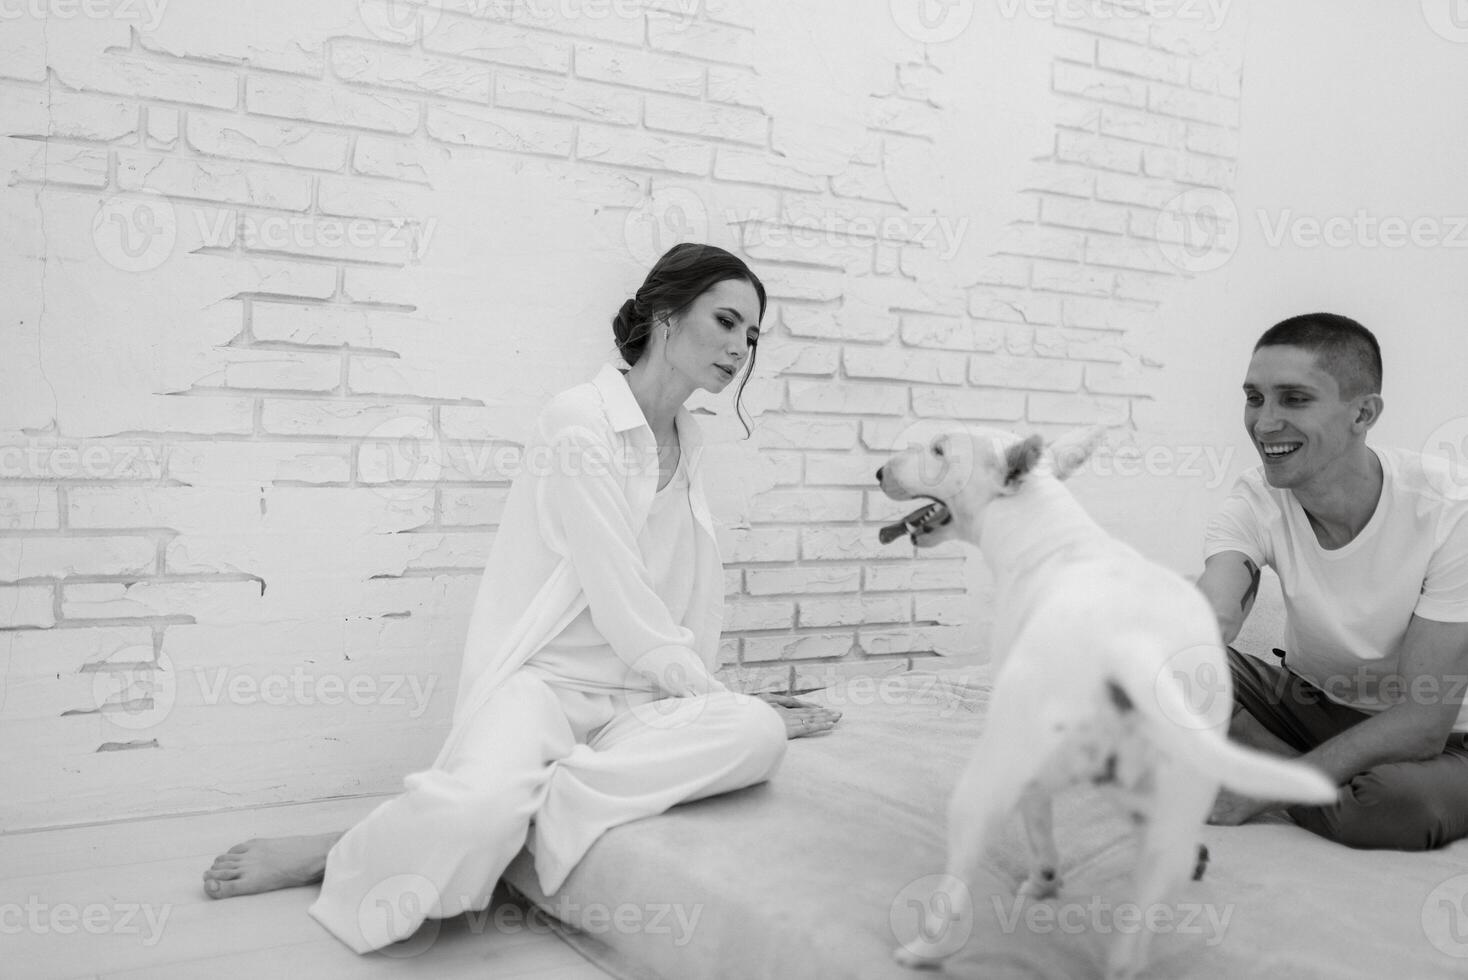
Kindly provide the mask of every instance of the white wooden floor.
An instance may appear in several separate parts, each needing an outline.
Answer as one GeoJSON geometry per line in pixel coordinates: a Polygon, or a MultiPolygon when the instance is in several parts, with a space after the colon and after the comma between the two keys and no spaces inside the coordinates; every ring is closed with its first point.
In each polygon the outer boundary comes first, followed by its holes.
{"type": "Polygon", "coordinates": [[[537,980],[603,980],[606,976],[539,924],[525,926],[525,916],[500,893],[489,912],[434,924],[390,952],[359,957],[343,946],[306,914],[318,889],[310,887],[216,901],[203,894],[201,876],[217,854],[250,837],[316,833],[348,827],[378,803],[374,798],[253,809],[210,815],[150,819],[62,830],[0,835],[0,976],[7,978],[107,978],[111,980],[180,980],[276,977],[525,977],[537,980]]]}

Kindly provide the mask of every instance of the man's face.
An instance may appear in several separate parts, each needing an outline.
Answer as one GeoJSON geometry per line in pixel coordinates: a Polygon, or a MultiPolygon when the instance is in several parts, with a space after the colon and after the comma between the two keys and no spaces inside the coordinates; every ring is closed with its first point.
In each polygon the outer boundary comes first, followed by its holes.
{"type": "Polygon", "coordinates": [[[1333,466],[1344,459],[1356,436],[1352,426],[1360,410],[1360,398],[1342,401],[1337,379],[1317,365],[1314,352],[1291,346],[1268,346],[1255,351],[1248,368],[1244,385],[1246,401],[1244,424],[1261,458],[1267,483],[1276,488],[1298,488],[1323,475],[1328,479],[1333,466]]]}

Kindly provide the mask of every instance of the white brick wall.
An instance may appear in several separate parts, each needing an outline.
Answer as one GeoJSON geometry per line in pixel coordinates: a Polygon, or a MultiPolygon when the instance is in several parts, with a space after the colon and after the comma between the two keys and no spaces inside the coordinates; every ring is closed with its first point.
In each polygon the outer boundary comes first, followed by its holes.
{"type": "Polygon", "coordinates": [[[876,543],[876,528],[899,511],[872,490],[872,474],[895,435],[914,419],[949,418],[1051,429],[1096,420],[1127,426],[1154,370],[1129,340],[1182,278],[1151,241],[1159,210],[1184,188],[1230,186],[1238,149],[1238,53],[1209,46],[1203,55],[1142,23],[1046,27],[1048,75],[992,93],[948,85],[944,65],[915,40],[832,19],[825,29],[867,46],[868,91],[828,93],[832,131],[794,134],[781,109],[804,78],[818,100],[816,67],[788,63],[771,78],[773,0],[687,14],[661,3],[629,15],[542,17],[533,4],[511,21],[482,3],[430,4],[411,24],[374,20],[375,5],[271,6],[265,25],[198,0],[176,0],[155,30],[99,21],[59,25],[7,21],[0,48],[2,274],[20,287],[0,348],[0,463],[0,647],[19,667],[0,718],[5,768],[24,757],[0,810],[0,829],[394,788],[404,772],[428,762],[447,722],[470,602],[509,484],[492,453],[514,448],[539,403],[607,358],[609,315],[680,229],[743,252],[771,290],[753,442],[740,443],[726,403],[712,406],[711,432],[730,454],[714,465],[731,595],[725,656],[731,682],[761,689],[907,666],[915,657],[980,652],[984,613],[964,614],[974,577],[956,551],[921,557],[876,543]],[[410,675],[436,692],[418,715],[384,695],[352,712],[299,696],[286,705],[210,702],[198,668],[310,669],[410,675]],[[1021,188],[989,188],[963,160],[933,162],[936,142],[988,99],[1019,104],[1055,120],[1048,156],[1028,162],[1021,188]],[[941,257],[926,166],[976,199],[1026,215],[995,233],[961,283],[941,257]]]}

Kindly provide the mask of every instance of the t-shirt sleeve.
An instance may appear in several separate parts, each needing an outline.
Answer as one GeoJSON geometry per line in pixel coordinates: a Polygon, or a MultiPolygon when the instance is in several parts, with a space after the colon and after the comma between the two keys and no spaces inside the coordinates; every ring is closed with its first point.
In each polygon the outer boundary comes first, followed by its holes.
{"type": "Polygon", "coordinates": [[[1272,556],[1268,547],[1263,523],[1255,495],[1244,478],[1240,478],[1219,510],[1205,527],[1203,560],[1224,552],[1235,551],[1242,553],[1258,566],[1267,565],[1272,556]]]}
{"type": "Polygon", "coordinates": [[[1414,610],[1415,614],[1423,618],[1443,622],[1468,622],[1468,507],[1460,505],[1456,509],[1453,522],[1430,558],[1424,580],[1421,595],[1414,610]]]}

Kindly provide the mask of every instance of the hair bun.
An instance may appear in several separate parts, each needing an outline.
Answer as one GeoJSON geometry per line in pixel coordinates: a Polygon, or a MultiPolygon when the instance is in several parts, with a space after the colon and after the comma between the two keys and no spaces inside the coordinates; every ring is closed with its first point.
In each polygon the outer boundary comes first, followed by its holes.
{"type": "Polygon", "coordinates": [[[629,298],[622,305],[613,319],[612,323],[614,335],[619,348],[625,345],[630,338],[637,321],[636,312],[636,298],[629,298]]]}

